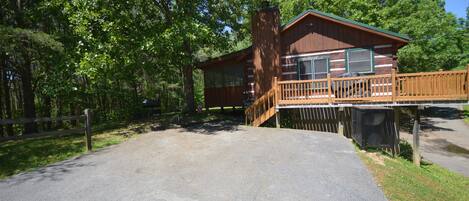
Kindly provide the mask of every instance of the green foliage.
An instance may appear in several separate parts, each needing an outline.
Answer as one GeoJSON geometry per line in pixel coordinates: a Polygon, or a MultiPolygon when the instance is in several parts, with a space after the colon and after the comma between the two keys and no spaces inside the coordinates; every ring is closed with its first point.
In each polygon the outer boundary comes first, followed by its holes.
{"type": "Polygon", "coordinates": [[[64,50],[62,44],[46,33],[33,31],[24,29],[18,28],[7,27],[0,25],[0,53],[6,54],[10,57],[15,58],[11,61],[21,63],[27,60],[37,61],[39,65],[40,64],[44,64],[49,65],[52,58],[53,60],[55,54],[59,53],[63,53],[64,50]]]}
{"type": "Polygon", "coordinates": [[[463,176],[452,172],[435,164],[425,164],[420,167],[415,166],[412,162],[404,158],[390,158],[379,153],[371,153],[359,152],[360,157],[368,167],[383,190],[387,198],[391,200],[439,200],[469,200],[469,178],[463,176]]]}
{"type": "MultiPolygon", "coordinates": [[[[0,167],[0,180],[8,176],[57,162],[85,153],[86,151],[83,134],[73,134],[68,136],[23,140],[4,143],[0,144],[0,161],[2,165],[0,167]]],[[[97,149],[101,148],[122,142],[135,133],[128,131],[129,134],[125,135],[119,134],[127,130],[121,129],[98,134],[93,136],[93,147],[97,149]]]]}
{"type": "MultiPolygon", "coordinates": [[[[232,0],[224,1],[169,1],[79,0],[73,1],[58,0],[22,1],[19,7],[12,0],[0,3],[0,51],[9,55],[7,69],[15,75],[20,75],[19,69],[25,69],[25,58],[33,63],[27,68],[33,68],[33,85],[36,106],[42,114],[63,115],[79,112],[84,108],[92,108],[97,115],[99,121],[134,118],[141,112],[143,99],[160,99],[164,112],[181,111],[186,103],[184,93],[188,86],[184,79],[185,68],[205,59],[248,47],[250,43],[250,17],[263,1],[232,0]]],[[[399,64],[403,71],[428,71],[440,69],[463,68],[469,61],[469,19],[458,19],[444,11],[444,0],[273,0],[272,2],[280,7],[282,18],[284,23],[305,10],[311,8],[409,35],[412,39],[411,43],[399,51],[399,64]]],[[[200,71],[194,71],[194,92],[196,105],[203,104],[203,77],[200,71]]],[[[20,83],[21,75],[9,80],[12,89],[11,96],[21,91],[20,83]]],[[[23,110],[14,108],[13,114],[15,118],[22,116],[23,110]]],[[[13,98],[11,105],[22,105],[21,99],[13,98]]]]}

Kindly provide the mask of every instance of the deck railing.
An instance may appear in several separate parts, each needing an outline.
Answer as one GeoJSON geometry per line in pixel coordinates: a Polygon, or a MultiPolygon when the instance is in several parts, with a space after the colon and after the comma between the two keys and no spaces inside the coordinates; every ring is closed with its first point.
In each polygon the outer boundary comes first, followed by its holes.
{"type": "Polygon", "coordinates": [[[340,78],[332,78],[328,75],[327,79],[305,80],[281,81],[277,82],[278,96],[278,104],[283,105],[322,104],[359,103],[391,102],[396,103],[404,102],[435,101],[446,101],[469,100],[469,66],[467,71],[446,71],[422,73],[416,73],[398,74],[393,70],[391,74],[340,78]]]}
{"type": "Polygon", "coordinates": [[[314,105],[365,104],[382,103],[401,104],[410,102],[419,104],[422,103],[436,101],[469,101],[469,65],[466,71],[446,71],[422,73],[417,73],[397,74],[393,68],[392,74],[353,77],[343,78],[331,78],[329,74],[326,79],[304,80],[278,81],[276,77],[272,85],[272,89],[260,97],[249,107],[245,110],[246,125],[258,126],[276,114],[278,106],[299,105],[314,105]]]}

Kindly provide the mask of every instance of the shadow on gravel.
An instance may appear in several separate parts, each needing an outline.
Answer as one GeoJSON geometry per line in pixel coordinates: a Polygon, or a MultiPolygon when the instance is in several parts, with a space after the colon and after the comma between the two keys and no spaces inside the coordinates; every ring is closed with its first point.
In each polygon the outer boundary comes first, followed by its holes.
{"type": "MultiPolygon", "coordinates": [[[[4,183],[10,185],[18,185],[31,180],[38,181],[48,180],[53,181],[61,181],[64,175],[72,173],[75,169],[85,167],[93,167],[97,165],[90,162],[84,162],[79,159],[87,156],[88,155],[83,155],[73,159],[58,163],[46,166],[46,167],[35,170],[17,175],[4,180],[1,180],[0,183],[4,183]]],[[[104,151],[103,149],[99,152],[104,151]]]]}
{"type": "Polygon", "coordinates": [[[457,119],[463,119],[464,117],[464,112],[456,108],[448,107],[429,107],[431,108],[426,108],[423,113],[423,116],[430,117],[435,117],[444,119],[448,119],[452,120],[457,119]]]}
{"type": "Polygon", "coordinates": [[[184,128],[184,132],[192,132],[198,134],[210,135],[214,135],[219,134],[217,133],[221,131],[226,132],[233,132],[241,130],[239,122],[227,121],[222,121],[216,120],[218,121],[214,121],[197,124],[183,125],[182,128],[184,128]]]}
{"type": "MultiPolygon", "coordinates": [[[[421,114],[421,122],[420,126],[421,130],[426,131],[454,131],[454,129],[436,126],[437,123],[441,123],[430,118],[438,118],[451,120],[458,119],[464,119],[464,113],[456,108],[446,107],[431,107],[425,109],[421,114]]],[[[412,132],[414,117],[413,111],[409,108],[403,108],[401,115],[400,125],[403,130],[410,133],[412,132]]]]}
{"type": "Polygon", "coordinates": [[[463,147],[461,147],[448,141],[444,139],[433,139],[428,141],[430,146],[429,148],[430,150],[439,152],[439,154],[441,154],[449,156],[458,156],[462,157],[467,158],[469,159],[469,150],[463,147]]]}

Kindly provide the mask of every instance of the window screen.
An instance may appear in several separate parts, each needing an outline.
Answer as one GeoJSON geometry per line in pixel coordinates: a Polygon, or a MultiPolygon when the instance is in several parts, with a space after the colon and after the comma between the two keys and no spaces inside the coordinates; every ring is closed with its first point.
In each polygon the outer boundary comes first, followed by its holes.
{"type": "Polygon", "coordinates": [[[224,68],[224,76],[225,80],[224,82],[225,86],[242,86],[243,84],[243,68],[241,67],[235,66],[237,67],[228,67],[224,68]]]}
{"type": "Polygon", "coordinates": [[[372,66],[372,51],[369,49],[354,49],[348,51],[348,66],[349,72],[371,72],[373,71],[372,66]]]}
{"type": "Polygon", "coordinates": [[[298,63],[299,75],[299,79],[302,80],[322,79],[327,77],[328,69],[328,59],[326,58],[319,58],[321,59],[316,59],[300,60],[298,63]]]}
{"type": "Polygon", "coordinates": [[[299,79],[302,80],[309,80],[313,79],[312,63],[311,60],[303,60],[298,62],[299,74],[299,79]]]}
{"type": "Polygon", "coordinates": [[[314,79],[320,79],[327,78],[328,68],[328,59],[317,59],[315,60],[314,61],[314,79]]]}

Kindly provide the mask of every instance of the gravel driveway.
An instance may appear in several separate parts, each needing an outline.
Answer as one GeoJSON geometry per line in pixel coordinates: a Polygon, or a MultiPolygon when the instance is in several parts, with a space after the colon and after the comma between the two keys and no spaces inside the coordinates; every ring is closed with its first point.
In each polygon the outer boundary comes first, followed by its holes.
{"type": "Polygon", "coordinates": [[[377,187],[370,174],[356,154],[349,140],[334,134],[299,130],[260,128],[214,124],[196,127],[173,129],[145,134],[122,144],[105,149],[71,160],[59,163],[28,173],[17,175],[0,182],[0,199],[4,201],[11,200],[158,200],[283,200],[386,200],[381,190],[377,187]]]}

